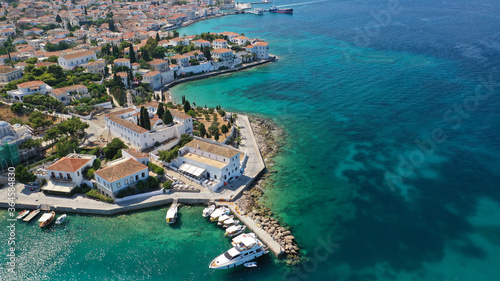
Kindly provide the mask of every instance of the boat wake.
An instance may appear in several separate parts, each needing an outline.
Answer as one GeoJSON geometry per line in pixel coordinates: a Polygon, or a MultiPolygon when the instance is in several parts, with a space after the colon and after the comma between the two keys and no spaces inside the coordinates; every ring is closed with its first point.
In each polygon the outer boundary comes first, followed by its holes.
{"type": "Polygon", "coordinates": [[[309,2],[299,3],[288,5],[283,5],[277,6],[278,8],[283,7],[289,7],[296,6],[305,5],[319,3],[326,2],[326,0],[321,0],[323,1],[317,1],[309,2]]]}

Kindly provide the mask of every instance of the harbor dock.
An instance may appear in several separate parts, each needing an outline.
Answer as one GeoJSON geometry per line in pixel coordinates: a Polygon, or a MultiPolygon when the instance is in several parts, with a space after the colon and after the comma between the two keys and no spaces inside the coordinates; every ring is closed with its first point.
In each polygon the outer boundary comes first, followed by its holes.
{"type": "Polygon", "coordinates": [[[28,216],[23,219],[24,222],[28,222],[30,221],[40,213],[40,210],[38,209],[34,211],[33,211],[28,214],[28,216]]]}
{"type": "Polygon", "coordinates": [[[268,248],[270,250],[278,257],[279,257],[285,253],[285,251],[278,242],[273,239],[269,234],[256,224],[254,220],[249,217],[245,214],[242,214],[238,208],[234,203],[223,203],[218,205],[224,205],[229,207],[231,211],[241,222],[247,226],[247,228],[257,235],[257,236],[268,248]]]}

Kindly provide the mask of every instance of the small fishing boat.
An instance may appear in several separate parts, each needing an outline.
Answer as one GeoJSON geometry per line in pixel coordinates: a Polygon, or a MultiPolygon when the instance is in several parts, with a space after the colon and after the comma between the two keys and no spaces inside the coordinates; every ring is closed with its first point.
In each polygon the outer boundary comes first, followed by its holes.
{"type": "Polygon", "coordinates": [[[203,210],[203,214],[202,214],[204,218],[206,218],[210,216],[215,210],[216,206],[214,205],[210,205],[203,210]]]}
{"type": "Polygon", "coordinates": [[[229,237],[233,237],[238,235],[242,233],[246,228],[246,226],[242,225],[234,225],[232,226],[231,226],[226,229],[225,236],[229,237]]]}
{"type": "Polygon", "coordinates": [[[53,210],[52,212],[43,214],[41,218],[37,221],[41,223],[38,225],[42,228],[46,227],[47,226],[54,220],[55,216],[55,212],[53,210]]]}
{"type": "Polygon", "coordinates": [[[245,265],[243,266],[248,267],[257,267],[257,262],[248,262],[243,264],[245,265]]]}
{"type": "Polygon", "coordinates": [[[229,214],[230,211],[229,208],[223,206],[216,209],[210,216],[210,221],[213,222],[218,221],[218,219],[221,215],[228,214],[229,214]]]}
{"type": "Polygon", "coordinates": [[[24,211],[20,212],[16,218],[16,219],[20,220],[27,216],[30,212],[29,210],[22,210],[24,211]]]}
{"type": "Polygon", "coordinates": [[[166,222],[170,224],[172,224],[176,222],[178,208],[178,204],[173,203],[167,212],[166,217],[166,222]]]}
{"type": "Polygon", "coordinates": [[[62,224],[65,220],[67,215],[65,214],[64,214],[59,217],[57,219],[55,223],[58,225],[62,224]]]}

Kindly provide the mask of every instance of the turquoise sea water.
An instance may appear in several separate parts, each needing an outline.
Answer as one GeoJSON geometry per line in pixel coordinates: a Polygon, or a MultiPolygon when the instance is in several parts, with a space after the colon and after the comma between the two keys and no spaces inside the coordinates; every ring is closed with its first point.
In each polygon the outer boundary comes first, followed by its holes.
{"type": "Polygon", "coordinates": [[[498,280],[500,251],[500,193],[498,189],[500,160],[499,76],[497,67],[500,61],[500,5],[494,0],[438,2],[432,1],[312,1],[308,5],[297,0],[286,3],[296,4],[294,15],[236,15],[201,22],[180,30],[181,34],[233,31],[270,41],[271,53],[279,56],[279,62],[242,72],[176,86],[171,91],[178,100],[182,94],[199,105],[223,105],[226,109],[265,116],[278,122],[288,134],[286,147],[275,163],[274,185],[266,190],[264,201],[291,228],[308,260],[293,272],[272,256],[264,258],[256,269],[240,268],[224,272],[212,272],[206,267],[209,261],[231,245],[219,229],[200,220],[201,207],[181,208],[181,225],[173,229],[163,223],[166,209],[148,211],[111,218],[72,216],[66,228],[41,231],[33,225],[19,225],[20,280],[95,280],[202,280],[498,280]],[[334,251],[326,251],[323,245],[333,243],[334,251]]]}

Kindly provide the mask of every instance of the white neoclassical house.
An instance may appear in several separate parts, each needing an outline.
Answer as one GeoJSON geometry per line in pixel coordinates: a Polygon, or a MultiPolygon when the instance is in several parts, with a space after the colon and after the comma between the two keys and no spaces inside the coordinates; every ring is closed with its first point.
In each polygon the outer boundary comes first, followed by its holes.
{"type": "Polygon", "coordinates": [[[91,60],[96,60],[97,58],[95,52],[91,51],[80,51],[82,52],[78,52],[58,57],[58,63],[63,69],[67,70],[71,70],[75,68],[76,67],[81,66],[85,67],[87,63],[91,60]]]}
{"type": "Polygon", "coordinates": [[[146,180],[149,176],[149,171],[147,166],[139,162],[133,158],[127,158],[123,157],[108,164],[108,167],[101,169],[95,172],[95,176],[97,185],[97,189],[100,193],[109,197],[113,197],[117,192],[134,184],[139,181],[146,180]]]}

